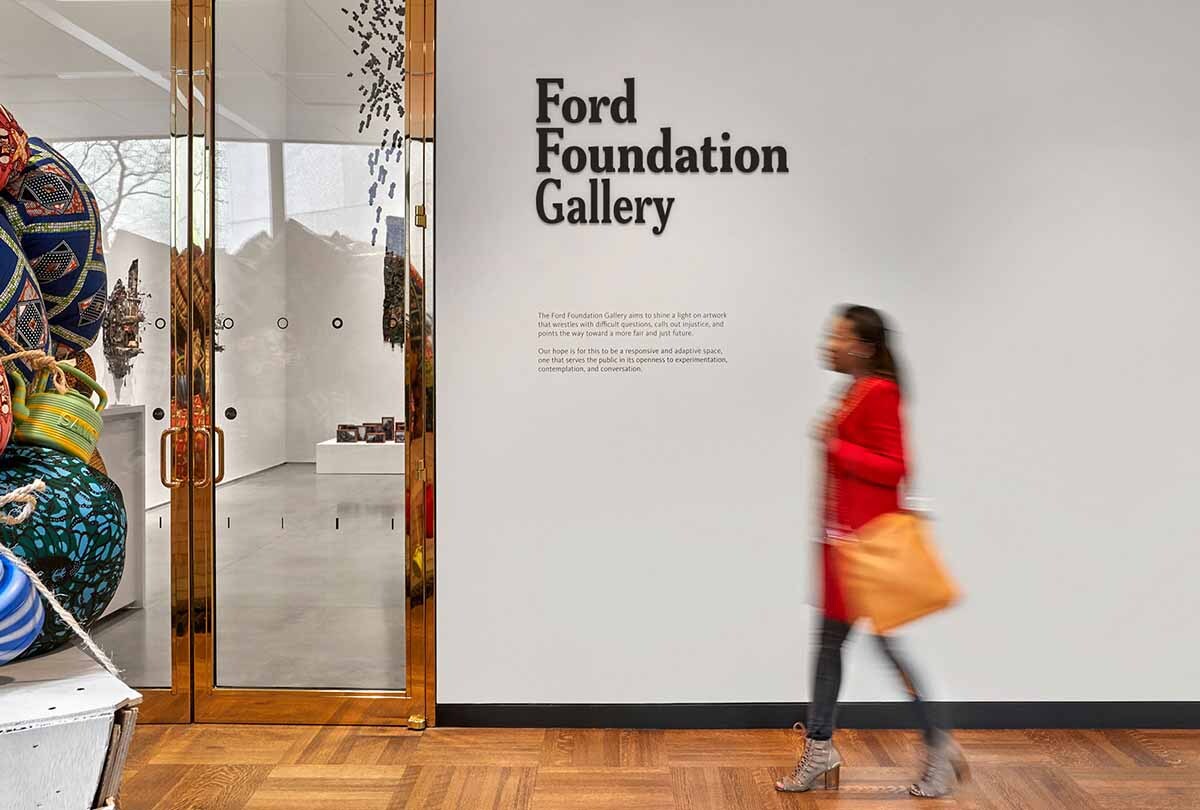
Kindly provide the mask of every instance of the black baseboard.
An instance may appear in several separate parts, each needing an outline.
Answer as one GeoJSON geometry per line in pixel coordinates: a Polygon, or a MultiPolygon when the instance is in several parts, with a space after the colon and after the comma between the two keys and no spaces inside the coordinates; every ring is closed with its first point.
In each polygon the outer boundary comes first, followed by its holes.
{"type": "MultiPolygon", "coordinates": [[[[786,728],[805,717],[806,703],[722,703],[714,704],[438,704],[437,725],[447,727],[693,729],[786,728]]],[[[1200,729],[1200,702],[947,702],[937,704],[954,727],[980,729],[1047,728],[1119,728],[1200,729]]],[[[911,708],[904,703],[883,702],[879,703],[844,703],[838,709],[838,725],[847,728],[878,729],[909,728],[914,724],[911,708]]]]}

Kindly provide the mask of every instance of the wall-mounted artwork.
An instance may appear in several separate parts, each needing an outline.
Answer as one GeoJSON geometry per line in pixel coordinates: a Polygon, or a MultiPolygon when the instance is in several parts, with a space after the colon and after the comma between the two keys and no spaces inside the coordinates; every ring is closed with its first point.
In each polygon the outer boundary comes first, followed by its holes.
{"type": "Polygon", "coordinates": [[[379,133],[379,144],[368,159],[368,169],[372,177],[367,197],[375,213],[371,244],[376,245],[383,208],[381,194],[385,188],[388,199],[395,199],[396,192],[403,179],[403,127],[400,123],[404,114],[404,33],[405,3],[393,0],[361,0],[355,5],[343,7],[350,34],[359,40],[355,52],[363,61],[359,69],[360,117],[358,134],[379,133]],[[394,174],[389,173],[389,163],[394,174]]]}
{"type": "Polygon", "coordinates": [[[109,304],[104,318],[102,337],[103,351],[109,371],[113,378],[115,398],[119,399],[126,377],[131,373],[133,362],[137,355],[142,353],[141,335],[146,319],[142,300],[150,297],[149,293],[141,292],[139,284],[139,261],[135,258],[129,267],[126,280],[117,279],[109,298],[109,304]]]}

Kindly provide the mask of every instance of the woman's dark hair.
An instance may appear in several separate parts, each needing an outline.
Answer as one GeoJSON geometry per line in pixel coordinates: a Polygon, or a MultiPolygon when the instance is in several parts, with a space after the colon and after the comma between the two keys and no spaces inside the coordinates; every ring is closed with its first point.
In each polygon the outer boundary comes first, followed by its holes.
{"type": "Polygon", "coordinates": [[[839,315],[849,321],[855,336],[861,341],[873,347],[874,351],[871,358],[871,374],[894,381],[899,387],[903,388],[901,371],[889,341],[892,331],[882,313],[871,307],[860,305],[845,305],[839,310],[839,315]]]}

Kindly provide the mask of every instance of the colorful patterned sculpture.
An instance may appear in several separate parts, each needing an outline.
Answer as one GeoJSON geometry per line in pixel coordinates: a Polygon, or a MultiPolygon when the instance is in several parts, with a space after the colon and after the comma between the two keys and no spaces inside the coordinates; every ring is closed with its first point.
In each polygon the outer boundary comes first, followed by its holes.
{"type": "MultiPolygon", "coordinates": [[[[6,344],[0,347],[6,353],[18,349],[39,349],[48,352],[50,348],[50,333],[42,294],[13,227],[0,210],[0,329],[13,338],[17,345],[13,348],[6,344]]],[[[33,377],[32,368],[25,362],[16,361],[11,366],[28,379],[33,377]]]]}
{"type": "MultiPolygon", "coordinates": [[[[29,159],[23,171],[11,177],[0,196],[0,208],[17,234],[44,301],[54,356],[64,358],[93,344],[102,325],[107,295],[107,284],[99,210],[95,197],[75,168],[55,150],[39,138],[30,138],[29,159]]],[[[14,335],[14,331],[5,321],[0,327],[14,335]]]]}
{"type": "MultiPolygon", "coordinates": [[[[112,480],[89,467],[86,462],[51,449],[12,444],[0,459],[0,492],[9,491],[41,478],[47,488],[38,498],[38,506],[25,522],[16,527],[0,526],[0,540],[19,554],[85,628],[101,615],[113,597],[124,571],[126,514],[121,493],[112,480]]],[[[49,616],[40,638],[23,655],[38,655],[58,648],[72,637],[71,631],[55,616],[49,616]]]]}
{"type": "Polygon", "coordinates": [[[0,105],[0,189],[6,185],[10,176],[22,172],[29,158],[28,136],[6,108],[0,105]]]}
{"type": "Polygon", "coordinates": [[[5,664],[19,656],[32,646],[43,630],[45,614],[41,599],[27,575],[8,559],[0,557],[0,665],[5,664]]]}

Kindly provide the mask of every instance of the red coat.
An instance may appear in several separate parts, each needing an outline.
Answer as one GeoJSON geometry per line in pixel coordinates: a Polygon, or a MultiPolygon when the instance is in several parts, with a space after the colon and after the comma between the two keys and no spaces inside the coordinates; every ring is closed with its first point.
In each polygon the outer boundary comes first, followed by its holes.
{"type": "MultiPolygon", "coordinates": [[[[898,510],[900,501],[899,487],[907,472],[899,387],[892,381],[876,377],[864,377],[855,382],[846,396],[836,418],[835,437],[827,443],[825,512],[827,529],[833,533],[854,531],[879,515],[898,510]]],[[[828,617],[850,622],[831,547],[827,543],[822,546],[824,569],[824,611],[828,617]]]]}

